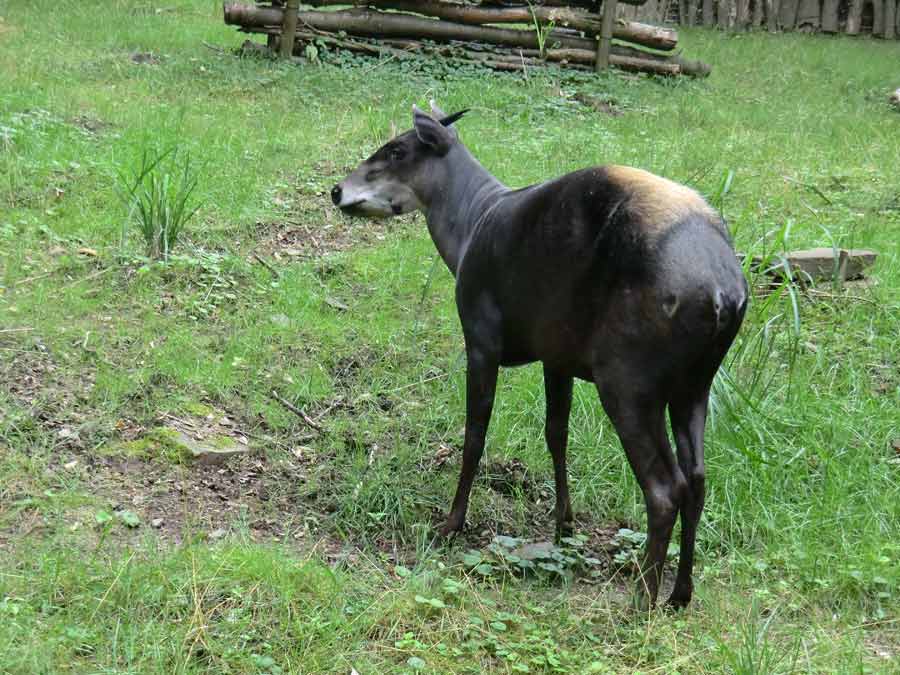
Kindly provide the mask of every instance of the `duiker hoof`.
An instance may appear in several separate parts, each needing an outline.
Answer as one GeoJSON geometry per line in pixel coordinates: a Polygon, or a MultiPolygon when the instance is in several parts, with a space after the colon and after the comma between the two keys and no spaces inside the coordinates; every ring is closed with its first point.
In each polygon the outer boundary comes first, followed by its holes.
{"type": "Polygon", "coordinates": [[[463,521],[459,521],[455,519],[448,518],[447,520],[436,528],[436,533],[439,538],[447,539],[462,531],[464,523],[463,521]]]}

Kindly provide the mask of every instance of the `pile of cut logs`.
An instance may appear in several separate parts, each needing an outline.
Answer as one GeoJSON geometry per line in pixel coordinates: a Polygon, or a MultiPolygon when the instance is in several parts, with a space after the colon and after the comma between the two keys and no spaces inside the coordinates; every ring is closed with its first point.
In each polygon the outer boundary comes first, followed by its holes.
{"type": "MultiPolygon", "coordinates": [[[[298,9],[298,0],[272,1],[266,5],[224,4],[225,24],[238,26],[239,31],[269,35],[269,48],[287,54],[303,54],[310,43],[374,56],[400,59],[436,57],[451,63],[477,63],[497,70],[518,71],[538,64],[590,70],[611,66],[631,71],[665,75],[707,76],[710,66],[672,53],[679,39],[675,30],[641,23],[614,19],[616,0],[607,0],[611,12],[598,13],[599,3],[588,0],[534,0],[530,3],[502,0],[402,0],[307,0],[304,4],[319,8],[345,7],[341,9],[298,9]],[[615,39],[638,47],[615,43],[615,39]],[[294,37],[285,41],[284,33],[294,37]]],[[[638,4],[646,0],[619,0],[638,4]]]]}

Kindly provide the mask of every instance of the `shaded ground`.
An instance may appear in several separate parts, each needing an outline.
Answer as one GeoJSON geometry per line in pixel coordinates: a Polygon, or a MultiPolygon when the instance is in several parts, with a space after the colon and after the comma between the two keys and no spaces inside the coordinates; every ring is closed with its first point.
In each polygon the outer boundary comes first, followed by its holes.
{"type": "MultiPolygon", "coordinates": [[[[210,404],[193,403],[176,412],[162,411],[142,421],[121,418],[113,422],[90,402],[95,379],[91,368],[66,352],[55,355],[36,337],[14,339],[7,334],[3,348],[16,351],[18,358],[6,360],[0,370],[0,386],[7,392],[22,424],[20,434],[55,438],[46,472],[47,481],[61,483],[79,480],[84,503],[65,512],[62,519],[68,528],[95,527],[94,514],[103,509],[114,515],[133,512],[139,520],[134,537],[149,529],[174,545],[196,537],[217,539],[238,532],[257,542],[285,542],[303,549],[313,546],[333,559],[353,557],[356,551],[376,550],[395,563],[413,564],[417,553],[392,531],[369,532],[356,540],[339,534],[332,519],[338,503],[347,498],[347,456],[368,455],[370,465],[390,460],[390,440],[360,439],[351,428],[330,437],[328,427],[334,415],[351,420],[373,406],[384,415],[398,414],[397,400],[385,394],[354,401],[353,392],[378,355],[368,348],[340,357],[329,368],[339,395],[310,409],[309,420],[324,427],[323,436],[304,423],[298,433],[287,436],[210,404]],[[189,460],[167,445],[159,430],[177,432],[198,443],[213,446],[228,442],[248,449],[246,453],[209,466],[189,460]],[[335,441],[342,450],[328,451],[335,441]]],[[[474,489],[494,493],[491,520],[470,519],[467,529],[453,540],[450,550],[485,549],[497,535],[517,534],[531,541],[553,541],[553,489],[543,480],[536,479],[520,459],[485,461],[474,489]],[[523,504],[528,514],[524,525],[511,526],[523,504]]],[[[435,440],[434,450],[418,460],[418,470],[454,486],[462,453],[455,447],[435,440]]],[[[577,514],[577,532],[587,537],[585,552],[604,561],[610,573],[610,542],[621,524],[599,524],[585,514],[577,514]]],[[[8,521],[3,538],[26,536],[49,525],[40,510],[25,504],[14,524],[8,521]]],[[[34,492],[33,486],[6,486],[11,504],[34,492]]],[[[431,511],[432,522],[437,523],[445,516],[445,505],[431,511]]],[[[358,492],[367,479],[364,471],[353,489],[358,492]]]]}

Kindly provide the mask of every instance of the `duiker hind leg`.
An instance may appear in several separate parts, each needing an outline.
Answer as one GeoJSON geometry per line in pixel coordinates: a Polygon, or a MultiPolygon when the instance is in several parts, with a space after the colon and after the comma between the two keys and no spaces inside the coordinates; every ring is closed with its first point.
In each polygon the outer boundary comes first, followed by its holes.
{"type": "Polygon", "coordinates": [[[681,508],[681,536],[678,572],[672,594],[667,604],[675,608],[685,607],[690,601],[693,589],[692,576],[697,528],[704,507],[705,493],[704,438],[710,391],[713,380],[735,336],[743,315],[744,307],[738,309],[738,317],[727,330],[720,335],[701,363],[696,364],[690,377],[684,380],[675,390],[669,403],[669,411],[679,465],[689,484],[681,508]]]}
{"type": "Polygon", "coordinates": [[[681,538],[678,571],[674,587],[668,603],[671,607],[684,608],[690,601],[693,589],[692,578],[696,533],[704,505],[705,495],[704,436],[709,394],[709,384],[698,392],[684,391],[670,402],[669,409],[679,465],[688,482],[688,486],[681,504],[681,538]]]}
{"type": "Polygon", "coordinates": [[[675,460],[665,429],[665,397],[650,388],[642,388],[638,369],[627,372],[618,367],[595,371],[595,379],[603,406],[618,434],[630,465],[642,491],[647,509],[648,534],[638,589],[640,609],[647,609],[655,604],[662,577],[666,555],[674,524],[687,487],[685,476],[675,460]]]}

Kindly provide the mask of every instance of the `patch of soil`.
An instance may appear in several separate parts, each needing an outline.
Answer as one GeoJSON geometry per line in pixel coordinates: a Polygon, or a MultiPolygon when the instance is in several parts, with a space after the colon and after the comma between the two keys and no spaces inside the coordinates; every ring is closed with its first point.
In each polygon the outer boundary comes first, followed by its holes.
{"type": "Polygon", "coordinates": [[[624,113],[617,107],[613,101],[605,100],[599,97],[580,92],[576,92],[573,97],[577,101],[583,105],[592,109],[597,112],[613,116],[620,116],[624,113]]]}
{"type": "Polygon", "coordinates": [[[68,123],[81,131],[86,135],[90,137],[96,137],[104,134],[115,127],[113,124],[87,114],[81,114],[68,120],[68,123]]]}
{"type": "Polygon", "coordinates": [[[330,214],[330,210],[324,210],[322,218],[322,222],[316,225],[290,220],[272,223],[257,222],[257,228],[261,242],[257,252],[268,255],[280,262],[314,259],[331,253],[349,250],[358,246],[375,244],[385,240],[390,229],[388,221],[371,221],[360,219],[351,219],[339,214],[330,214]]]}
{"type": "Polygon", "coordinates": [[[504,461],[495,461],[484,464],[480,469],[482,480],[486,481],[491,489],[503,495],[512,496],[520,493],[526,495],[534,495],[537,491],[537,487],[529,473],[525,464],[516,458],[504,461]]]}
{"type": "Polygon", "coordinates": [[[257,457],[241,457],[232,459],[222,466],[178,466],[159,461],[136,458],[85,457],[88,487],[98,496],[108,499],[113,510],[131,510],[139,516],[142,528],[156,530],[163,539],[178,542],[201,533],[213,539],[221,538],[239,521],[255,541],[302,540],[315,529],[316,518],[304,518],[310,513],[299,496],[298,488],[306,482],[307,474],[302,463],[289,460],[268,460],[257,457]]]}
{"type": "Polygon", "coordinates": [[[130,60],[134,63],[140,65],[159,65],[161,62],[161,57],[158,55],[151,52],[135,52],[130,55],[130,60]]]}
{"type": "Polygon", "coordinates": [[[336,388],[350,390],[361,374],[368,372],[373,364],[377,362],[380,357],[371,347],[364,346],[355,352],[338,358],[329,369],[336,388]]]}
{"type": "Polygon", "coordinates": [[[84,439],[96,426],[94,415],[90,414],[88,399],[95,382],[95,374],[91,368],[79,364],[78,379],[66,372],[39,338],[25,346],[14,342],[10,350],[16,353],[15,358],[0,360],[0,389],[5,390],[17,406],[26,409],[31,420],[45,429],[55,433],[59,447],[84,448],[84,439]]]}

